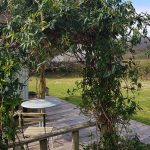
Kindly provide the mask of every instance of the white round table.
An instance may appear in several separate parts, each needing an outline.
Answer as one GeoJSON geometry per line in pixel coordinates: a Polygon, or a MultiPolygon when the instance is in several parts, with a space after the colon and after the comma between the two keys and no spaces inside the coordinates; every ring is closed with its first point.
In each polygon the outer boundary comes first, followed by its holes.
{"type": "Polygon", "coordinates": [[[21,106],[25,108],[36,109],[42,109],[50,107],[55,106],[62,103],[63,102],[59,99],[55,97],[51,96],[46,96],[45,99],[37,99],[37,98],[30,100],[28,100],[22,103],[21,106]]]}
{"type": "Polygon", "coordinates": [[[58,99],[54,97],[50,96],[46,96],[46,98],[44,99],[37,99],[37,98],[30,100],[28,100],[22,103],[21,106],[25,108],[34,109],[39,109],[41,113],[44,113],[45,112],[45,108],[46,108],[50,107],[55,106],[61,103],[62,102],[58,99]]]}
{"type": "Polygon", "coordinates": [[[29,100],[22,103],[21,106],[25,108],[36,109],[42,109],[54,106],[57,105],[55,103],[50,101],[51,100],[41,99],[35,99],[33,100],[29,100]]]}

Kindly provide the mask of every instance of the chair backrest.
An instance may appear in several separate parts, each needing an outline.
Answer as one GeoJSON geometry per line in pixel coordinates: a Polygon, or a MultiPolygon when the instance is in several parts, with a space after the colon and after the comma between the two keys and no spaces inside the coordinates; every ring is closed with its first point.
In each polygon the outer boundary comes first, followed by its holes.
{"type": "Polygon", "coordinates": [[[21,127],[29,125],[35,123],[39,122],[43,122],[43,126],[45,127],[46,123],[46,114],[44,113],[25,113],[21,112],[17,115],[19,115],[19,126],[21,127]]]}

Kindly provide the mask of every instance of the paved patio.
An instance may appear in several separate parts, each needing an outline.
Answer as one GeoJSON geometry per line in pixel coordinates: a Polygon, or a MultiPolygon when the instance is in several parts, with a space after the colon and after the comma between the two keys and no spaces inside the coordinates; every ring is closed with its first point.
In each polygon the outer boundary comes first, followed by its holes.
{"type": "MultiPolygon", "coordinates": [[[[90,119],[79,112],[81,111],[74,105],[66,102],[62,100],[60,100],[61,102],[59,105],[51,107],[46,109],[46,113],[48,114],[47,118],[48,120],[46,124],[46,126],[50,127],[54,127],[56,129],[72,126],[72,125],[88,121],[90,119]]],[[[130,129],[132,129],[132,132],[136,134],[142,142],[149,144],[150,144],[150,126],[134,121],[131,121],[130,124],[130,129]]],[[[50,144],[49,149],[56,150],[71,150],[72,148],[72,137],[71,133],[67,133],[56,137],[54,137],[54,142],[53,148],[50,139],[49,142],[50,144]]],[[[86,144],[91,142],[95,140],[97,135],[96,127],[89,127],[91,128],[81,129],[80,132],[80,141],[81,147],[82,149],[82,144],[86,144]]],[[[29,144],[29,149],[32,150],[39,150],[39,144],[38,142],[34,142],[34,143],[29,144]]]]}

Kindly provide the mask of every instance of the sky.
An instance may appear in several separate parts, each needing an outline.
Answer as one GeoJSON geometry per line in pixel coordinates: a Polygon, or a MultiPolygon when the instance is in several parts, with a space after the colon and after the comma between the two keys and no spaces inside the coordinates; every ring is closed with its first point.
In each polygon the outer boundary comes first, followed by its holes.
{"type": "MultiPolygon", "coordinates": [[[[142,12],[150,14],[150,0],[130,0],[133,4],[133,5],[138,13],[141,13],[142,12]]],[[[148,27],[148,36],[150,36],[150,27],[148,27]]]]}
{"type": "Polygon", "coordinates": [[[150,0],[130,0],[133,4],[135,8],[138,13],[143,12],[145,12],[150,13],[150,0]]]}

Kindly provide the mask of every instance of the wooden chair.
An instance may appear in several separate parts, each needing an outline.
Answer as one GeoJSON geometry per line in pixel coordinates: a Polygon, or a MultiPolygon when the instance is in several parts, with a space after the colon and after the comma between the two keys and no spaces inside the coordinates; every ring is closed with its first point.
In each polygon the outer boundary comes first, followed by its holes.
{"type": "Polygon", "coordinates": [[[38,121],[40,126],[40,123],[42,127],[45,127],[46,125],[46,114],[44,113],[28,113],[20,112],[18,113],[19,119],[19,126],[22,127],[31,125],[37,123],[38,121]]]}
{"type": "MultiPolygon", "coordinates": [[[[19,119],[19,125],[22,129],[23,134],[25,138],[30,137],[36,136],[38,135],[42,135],[46,133],[52,132],[53,128],[54,127],[46,127],[46,114],[44,113],[28,113],[20,112],[18,113],[19,119]],[[37,124],[34,123],[36,123],[39,122],[39,126],[32,126],[37,124]]],[[[53,138],[51,138],[51,144],[53,148],[53,138]]]]}

